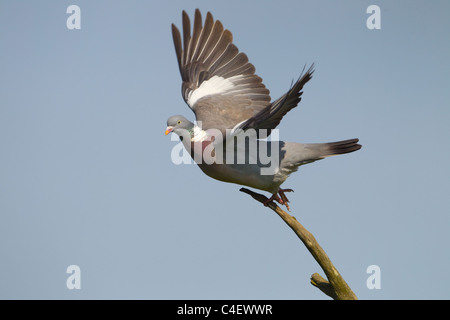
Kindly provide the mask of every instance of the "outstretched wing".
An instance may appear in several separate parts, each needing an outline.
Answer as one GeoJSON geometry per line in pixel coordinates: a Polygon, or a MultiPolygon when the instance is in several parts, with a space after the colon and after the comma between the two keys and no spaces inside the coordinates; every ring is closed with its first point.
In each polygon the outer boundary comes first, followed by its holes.
{"type": "Polygon", "coordinates": [[[233,129],[236,125],[240,124],[253,117],[270,105],[269,91],[264,85],[261,78],[256,75],[254,66],[249,62],[247,56],[232,43],[232,33],[224,28],[219,20],[214,21],[211,13],[207,13],[204,25],[202,25],[202,19],[200,11],[196,9],[192,35],[190,19],[184,10],[182,15],[183,25],[183,39],[176,26],[172,24],[172,32],[175,49],[182,80],[182,94],[185,101],[194,112],[198,121],[204,130],[212,128],[221,130],[225,138],[226,129],[233,129]]]}
{"type": "Polygon", "coordinates": [[[312,65],[305,73],[301,75],[295,83],[291,86],[290,90],[274,102],[272,102],[270,106],[260,111],[259,113],[245,121],[235,128],[236,132],[239,129],[245,130],[252,128],[256,130],[258,134],[259,138],[265,138],[265,136],[260,136],[259,133],[259,129],[267,129],[267,135],[270,135],[270,131],[278,125],[285,114],[298,105],[301,100],[303,86],[311,79],[314,71],[314,65],[312,65]]]}

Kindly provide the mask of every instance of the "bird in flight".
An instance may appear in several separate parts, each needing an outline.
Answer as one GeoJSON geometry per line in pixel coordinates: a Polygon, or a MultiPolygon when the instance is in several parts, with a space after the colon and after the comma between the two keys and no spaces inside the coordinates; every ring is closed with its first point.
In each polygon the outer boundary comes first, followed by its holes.
{"type": "Polygon", "coordinates": [[[313,65],[294,82],[286,93],[276,100],[272,101],[268,90],[263,83],[261,78],[255,74],[255,67],[250,63],[246,54],[242,52],[234,45],[231,32],[223,27],[219,20],[214,20],[211,13],[207,12],[204,24],[200,11],[196,8],[192,32],[190,18],[186,12],[182,11],[182,35],[176,26],[172,23],[172,33],[175,50],[182,81],[182,96],[195,115],[196,124],[180,115],[171,116],[167,122],[166,136],[172,132],[180,136],[184,147],[206,175],[221,181],[243,185],[270,192],[272,196],[266,202],[276,201],[290,209],[286,193],[294,190],[280,188],[281,184],[300,166],[331,156],[358,151],[361,147],[356,138],[337,142],[308,144],[269,140],[269,135],[273,135],[282,118],[300,102],[304,85],[311,79],[314,71],[313,65]]]}

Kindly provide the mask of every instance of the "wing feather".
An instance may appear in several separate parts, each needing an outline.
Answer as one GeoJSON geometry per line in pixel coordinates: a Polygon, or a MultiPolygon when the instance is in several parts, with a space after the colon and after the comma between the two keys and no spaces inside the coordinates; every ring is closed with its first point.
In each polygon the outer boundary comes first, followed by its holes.
{"type": "Polygon", "coordinates": [[[286,113],[297,106],[301,99],[303,86],[311,79],[314,71],[314,63],[305,73],[301,75],[297,81],[291,86],[290,90],[278,99],[271,103],[271,105],[261,111],[257,114],[240,124],[236,129],[246,130],[250,128],[257,129],[268,129],[268,134],[270,134],[270,130],[274,129],[280,122],[286,113]]]}
{"type": "Polygon", "coordinates": [[[201,121],[204,129],[215,128],[223,131],[231,129],[240,123],[254,116],[270,105],[269,91],[264,85],[261,78],[256,75],[254,66],[249,62],[247,56],[238,49],[233,43],[233,37],[231,32],[223,27],[222,23],[218,20],[214,21],[213,16],[208,12],[203,26],[200,10],[196,9],[194,17],[194,21],[191,35],[191,22],[187,13],[183,10],[182,17],[182,25],[183,29],[182,36],[176,26],[172,24],[172,32],[176,55],[182,79],[182,92],[183,98],[196,115],[197,121],[201,121]]]}

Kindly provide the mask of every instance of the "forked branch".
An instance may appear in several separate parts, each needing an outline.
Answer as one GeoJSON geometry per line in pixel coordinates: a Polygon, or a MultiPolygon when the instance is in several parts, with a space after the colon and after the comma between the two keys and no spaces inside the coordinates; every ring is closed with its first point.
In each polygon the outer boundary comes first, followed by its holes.
{"type": "MultiPolygon", "coordinates": [[[[268,207],[277,213],[297,235],[321,267],[327,277],[328,281],[316,273],[311,276],[311,284],[318,288],[327,295],[336,300],[357,300],[356,296],[332,263],[328,256],[310,232],[292,216],[284,211],[273,202],[269,202],[268,207]]],[[[248,194],[258,201],[264,203],[268,198],[261,194],[252,191],[245,188],[241,188],[240,191],[248,194]]]]}

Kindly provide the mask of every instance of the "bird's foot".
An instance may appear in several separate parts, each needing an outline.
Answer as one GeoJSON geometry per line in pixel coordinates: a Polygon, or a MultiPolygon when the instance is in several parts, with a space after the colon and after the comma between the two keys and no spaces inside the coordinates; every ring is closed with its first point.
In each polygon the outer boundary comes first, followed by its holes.
{"type": "Polygon", "coordinates": [[[275,193],[268,199],[264,202],[264,205],[267,206],[270,202],[275,201],[282,205],[285,205],[288,211],[290,211],[289,201],[286,195],[285,196],[285,192],[294,192],[294,190],[290,189],[279,189],[277,193],[275,193]]]}
{"type": "Polygon", "coordinates": [[[281,199],[283,203],[280,203],[285,205],[288,211],[290,211],[289,202],[289,201],[286,195],[285,196],[285,192],[294,192],[294,190],[292,189],[279,189],[278,194],[279,194],[281,199]]]}

